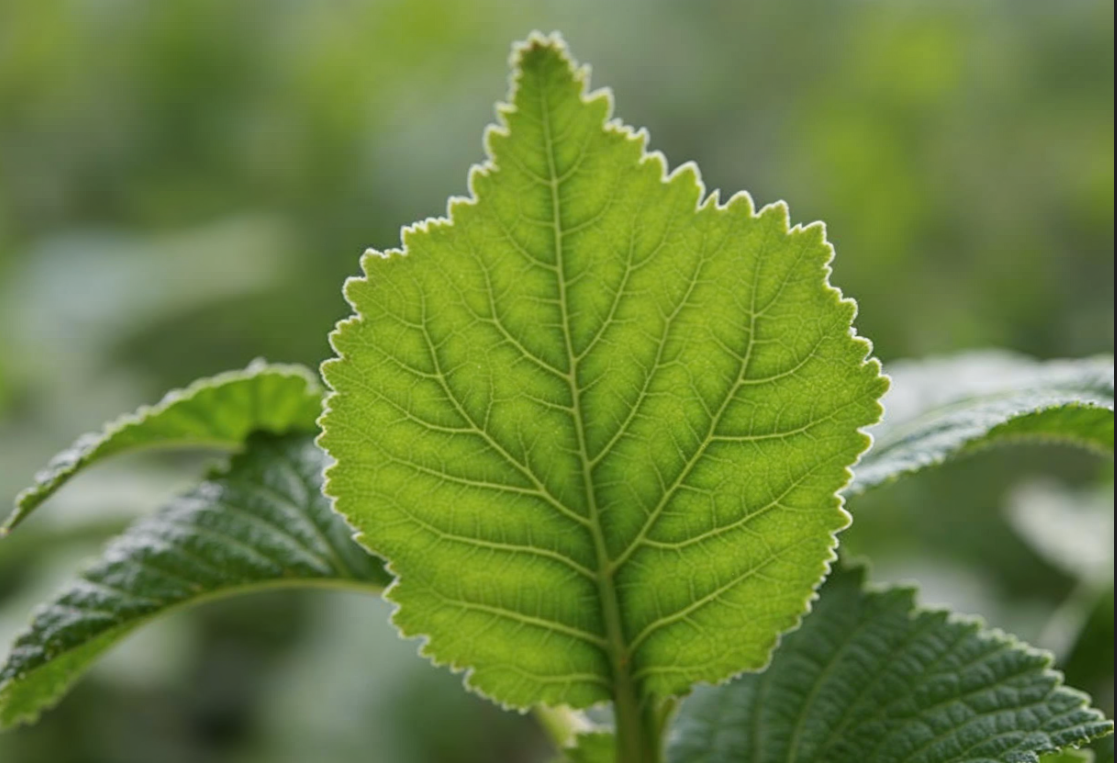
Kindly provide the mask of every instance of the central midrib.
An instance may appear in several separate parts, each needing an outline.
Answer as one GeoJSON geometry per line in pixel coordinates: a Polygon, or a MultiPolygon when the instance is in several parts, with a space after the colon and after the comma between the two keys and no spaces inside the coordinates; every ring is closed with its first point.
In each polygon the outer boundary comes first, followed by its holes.
{"type": "MultiPolygon", "coordinates": [[[[584,491],[589,512],[589,528],[593,539],[597,564],[596,577],[614,683],[614,699],[618,715],[634,710],[639,713],[639,700],[632,679],[631,662],[620,611],[619,600],[613,578],[614,571],[602,528],[591,473],[578,379],[578,358],[574,350],[570,329],[564,260],[563,225],[559,186],[546,83],[539,75],[541,115],[548,169],[552,207],[554,244],[556,263],[560,317],[568,359],[567,379],[573,407],[572,417],[578,442],[578,451],[584,491]],[[627,703],[635,703],[634,707],[622,708],[627,703]]],[[[618,717],[618,733],[622,732],[618,717]]]]}

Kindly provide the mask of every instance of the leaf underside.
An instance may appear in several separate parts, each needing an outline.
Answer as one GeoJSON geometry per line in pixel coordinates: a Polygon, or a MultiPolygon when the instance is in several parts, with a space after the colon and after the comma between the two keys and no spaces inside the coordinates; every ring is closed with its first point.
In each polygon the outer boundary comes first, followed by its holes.
{"type": "Polygon", "coordinates": [[[885,416],[879,425],[870,430],[875,442],[858,466],[849,492],[854,493],[980,448],[1017,441],[1049,441],[1076,445],[1112,456],[1114,437],[1114,378],[1112,357],[1041,362],[1005,352],[981,351],[946,359],[895,363],[887,369],[894,383],[884,399],[885,416]]]}
{"type": "Polygon", "coordinates": [[[34,616],[32,624],[16,641],[6,663],[0,669],[0,729],[35,720],[41,711],[53,705],[102,653],[148,621],[170,611],[207,600],[271,588],[306,586],[354,587],[377,591],[390,580],[377,561],[352,540],[349,528],[321,492],[321,473],[328,459],[307,434],[281,436],[260,434],[250,437],[244,452],[233,457],[228,469],[214,476],[151,516],[138,521],[108,545],[99,559],[34,616]]]}
{"type": "Polygon", "coordinates": [[[862,569],[838,569],[828,579],[813,610],[799,629],[786,637],[767,670],[720,687],[702,687],[683,704],[669,758],[672,763],[1006,763],[1037,763],[1040,753],[1053,752],[1110,733],[1112,725],[1087,705],[1088,697],[1061,685],[1061,676],[1050,669],[1051,657],[973,620],[956,619],[944,612],[916,610],[912,589],[864,590],[862,569]]]}
{"type": "Polygon", "coordinates": [[[345,293],[356,314],[330,336],[338,357],[322,367],[331,388],[320,443],[338,462],[328,471],[326,491],[399,579],[386,595],[399,606],[393,620],[404,635],[425,638],[424,655],[467,672],[467,684],[506,705],[567,704],[580,708],[609,699],[622,681],[644,694],[670,695],[764,665],[779,633],[795,625],[833,556],[834,534],[848,522],[837,494],[869,440],[858,430],[877,421],[886,382],[851,327],[855,306],[827,283],[832,252],[821,225],[790,228],[783,204],[756,211],[748,195],[737,194],[724,206],[705,194],[693,164],[667,174],[663,156],[645,151],[646,136],[611,120],[611,95],[587,90],[587,71],[573,66],[560,39],[536,36],[516,50],[513,94],[485,136],[490,162],[470,172],[471,199],[451,199],[448,216],[404,230],[402,250],[367,253],[345,293]]]}
{"type": "Polygon", "coordinates": [[[35,483],[17,496],[15,510],[0,529],[0,537],[8,533],[57,490],[80,471],[106,458],[128,451],[166,446],[232,449],[239,447],[251,432],[259,430],[280,433],[291,431],[313,431],[321,409],[321,392],[318,382],[303,366],[270,364],[256,361],[243,371],[230,372],[198,381],[184,389],[170,392],[157,404],[144,407],[109,424],[100,432],[83,435],[68,448],[56,455],[44,469],[35,475],[35,483]]]}

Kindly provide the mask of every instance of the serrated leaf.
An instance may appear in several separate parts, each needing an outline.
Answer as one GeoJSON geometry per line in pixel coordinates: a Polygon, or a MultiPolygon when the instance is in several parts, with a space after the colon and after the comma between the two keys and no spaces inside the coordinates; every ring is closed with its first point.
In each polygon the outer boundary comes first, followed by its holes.
{"type": "Polygon", "coordinates": [[[855,479],[848,492],[861,492],[873,486],[983,447],[1016,441],[1053,441],[1076,445],[1112,455],[1114,432],[1114,384],[1113,361],[1111,357],[1043,362],[1001,351],[980,351],[938,360],[898,362],[887,367],[893,383],[884,400],[885,416],[871,431],[875,443],[855,470],[855,479]]]}
{"type": "Polygon", "coordinates": [[[623,716],[625,697],[684,694],[696,680],[716,681],[765,663],[779,633],[795,625],[833,555],[834,534],[848,522],[837,494],[868,439],[858,429],[877,421],[885,380],[850,327],[856,307],[827,282],[832,251],[820,225],[790,228],[783,204],[756,211],[745,193],[724,204],[705,194],[693,164],[667,174],[663,156],[645,151],[647,136],[611,120],[611,94],[587,91],[587,71],[572,64],[560,39],[535,36],[514,51],[514,92],[485,138],[490,161],[470,173],[471,198],[451,200],[448,217],[404,230],[402,250],[367,253],[345,293],[357,316],[341,323],[330,339],[339,356],[322,369],[331,388],[320,442],[336,459],[325,488],[375,552],[388,558],[398,581],[386,595],[399,605],[394,620],[404,635],[425,637],[424,654],[467,673],[467,684],[507,705],[560,704],[582,707],[613,698],[623,716]]]}
{"type": "Polygon", "coordinates": [[[15,510],[0,529],[0,537],[8,533],[65,483],[82,470],[104,459],[124,452],[157,447],[203,447],[229,449],[240,447],[251,432],[261,430],[278,434],[290,431],[314,431],[321,411],[321,390],[315,377],[303,366],[271,364],[256,360],[243,371],[229,372],[196,381],[185,389],[170,391],[158,404],[143,407],[108,424],[102,431],[81,436],[70,447],[56,455],[44,469],[35,475],[35,483],[17,496],[15,510]]]}
{"type": "Polygon", "coordinates": [[[233,457],[229,467],[149,517],[141,519],[108,544],[101,557],[48,604],[38,610],[29,629],[18,637],[0,673],[0,729],[35,720],[41,711],[55,704],[81,674],[105,651],[145,623],[172,610],[218,598],[275,588],[318,586],[378,591],[390,581],[379,562],[351,539],[352,532],[321,491],[321,474],[328,459],[308,435],[276,436],[262,433],[251,436],[244,452],[233,457]]]}
{"type": "Polygon", "coordinates": [[[1085,694],[1061,686],[1061,676],[1050,669],[1052,658],[998,631],[985,629],[978,621],[915,608],[913,589],[865,590],[862,570],[837,569],[825,583],[815,606],[798,631],[788,634],[765,673],[745,676],[725,686],[701,688],[683,704],[668,760],[676,763],[1036,763],[1041,753],[1056,751],[1110,733],[1111,727],[1098,712],[1088,708],[1085,694]]]}

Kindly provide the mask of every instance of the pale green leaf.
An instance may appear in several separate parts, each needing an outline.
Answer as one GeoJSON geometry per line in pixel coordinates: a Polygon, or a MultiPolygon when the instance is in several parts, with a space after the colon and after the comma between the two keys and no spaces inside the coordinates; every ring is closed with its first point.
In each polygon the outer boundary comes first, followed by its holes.
{"type": "Polygon", "coordinates": [[[887,367],[893,384],[884,399],[885,413],[882,423],[870,430],[875,442],[857,467],[849,491],[854,493],[982,447],[1017,441],[1046,441],[1078,445],[1112,456],[1114,431],[1114,378],[1112,357],[1041,362],[1007,352],[981,351],[938,360],[898,362],[887,367]]]}
{"type": "Polygon", "coordinates": [[[34,484],[17,496],[15,510],[0,529],[0,538],[25,519],[37,507],[78,472],[106,458],[125,452],[148,448],[187,447],[231,449],[240,447],[249,433],[259,430],[281,433],[289,431],[313,431],[321,409],[321,392],[318,381],[302,366],[268,364],[257,360],[242,371],[229,372],[195,382],[185,389],[170,392],[156,405],[144,407],[109,424],[100,432],[83,435],[68,448],[57,455],[36,475],[34,484]]]}
{"type": "Polygon", "coordinates": [[[230,466],[151,516],[141,519],[107,545],[100,558],[52,601],[37,611],[29,628],[18,637],[0,673],[0,729],[35,720],[41,711],[53,705],[101,653],[150,620],[175,609],[213,599],[274,588],[304,586],[345,587],[376,592],[390,580],[378,562],[351,539],[351,530],[321,492],[321,473],[328,459],[308,435],[277,436],[263,433],[251,436],[244,452],[233,457],[230,466]]]}
{"type": "Polygon", "coordinates": [[[404,230],[402,250],[367,253],[345,292],[357,315],[341,323],[330,339],[339,356],[322,369],[331,388],[320,443],[337,459],[326,488],[375,552],[389,559],[398,581],[386,595],[399,606],[393,620],[405,635],[425,638],[424,655],[467,672],[467,684],[508,705],[561,704],[582,707],[614,698],[621,716],[634,696],[684,694],[696,680],[716,681],[765,664],[778,635],[797,623],[833,555],[834,534],[849,522],[837,493],[851,477],[848,468],[869,443],[860,429],[878,420],[885,381],[851,326],[856,307],[827,282],[833,253],[821,225],[791,228],[783,204],[756,211],[748,195],[737,194],[725,205],[706,195],[693,164],[667,174],[663,156],[645,151],[647,136],[611,120],[611,94],[587,89],[587,71],[573,65],[559,39],[535,37],[514,52],[514,92],[485,138],[490,160],[470,173],[471,199],[451,199],[448,216],[404,230]]]}
{"type": "Polygon", "coordinates": [[[672,763],[1004,763],[1037,763],[1040,753],[1053,752],[1110,733],[1112,725],[1088,706],[1085,694],[1061,686],[1061,676],[1050,669],[1052,658],[998,631],[985,629],[978,621],[915,608],[912,589],[865,590],[862,570],[838,569],[823,586],[813,611],[798,630],[786,636],[768,669],[720,687],[703,687],[683,704],[669,757],[672,763]]]}

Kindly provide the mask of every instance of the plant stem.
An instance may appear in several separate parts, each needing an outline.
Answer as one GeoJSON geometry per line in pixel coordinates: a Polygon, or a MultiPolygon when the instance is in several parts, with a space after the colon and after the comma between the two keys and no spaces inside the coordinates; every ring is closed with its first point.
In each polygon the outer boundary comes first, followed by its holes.
{"type": "Polygon", "coordinates": [[[657,763],[653,748],[648,746],[647,719],[642,710],[636,693],[627,673],[619,674],[615,675],[616,683],[614,704],[615,723],[617,742],[617,763],[657,763]]]}
{"type": "Polygon", "coordinates": [[[651,731],[653,737],[652,741],[654,745],[654,760],[659,763],[665,759],[665,746],[667,731],[679,706],[678,698],[670,697],[660,702],[654,709],[651,731]]]}

